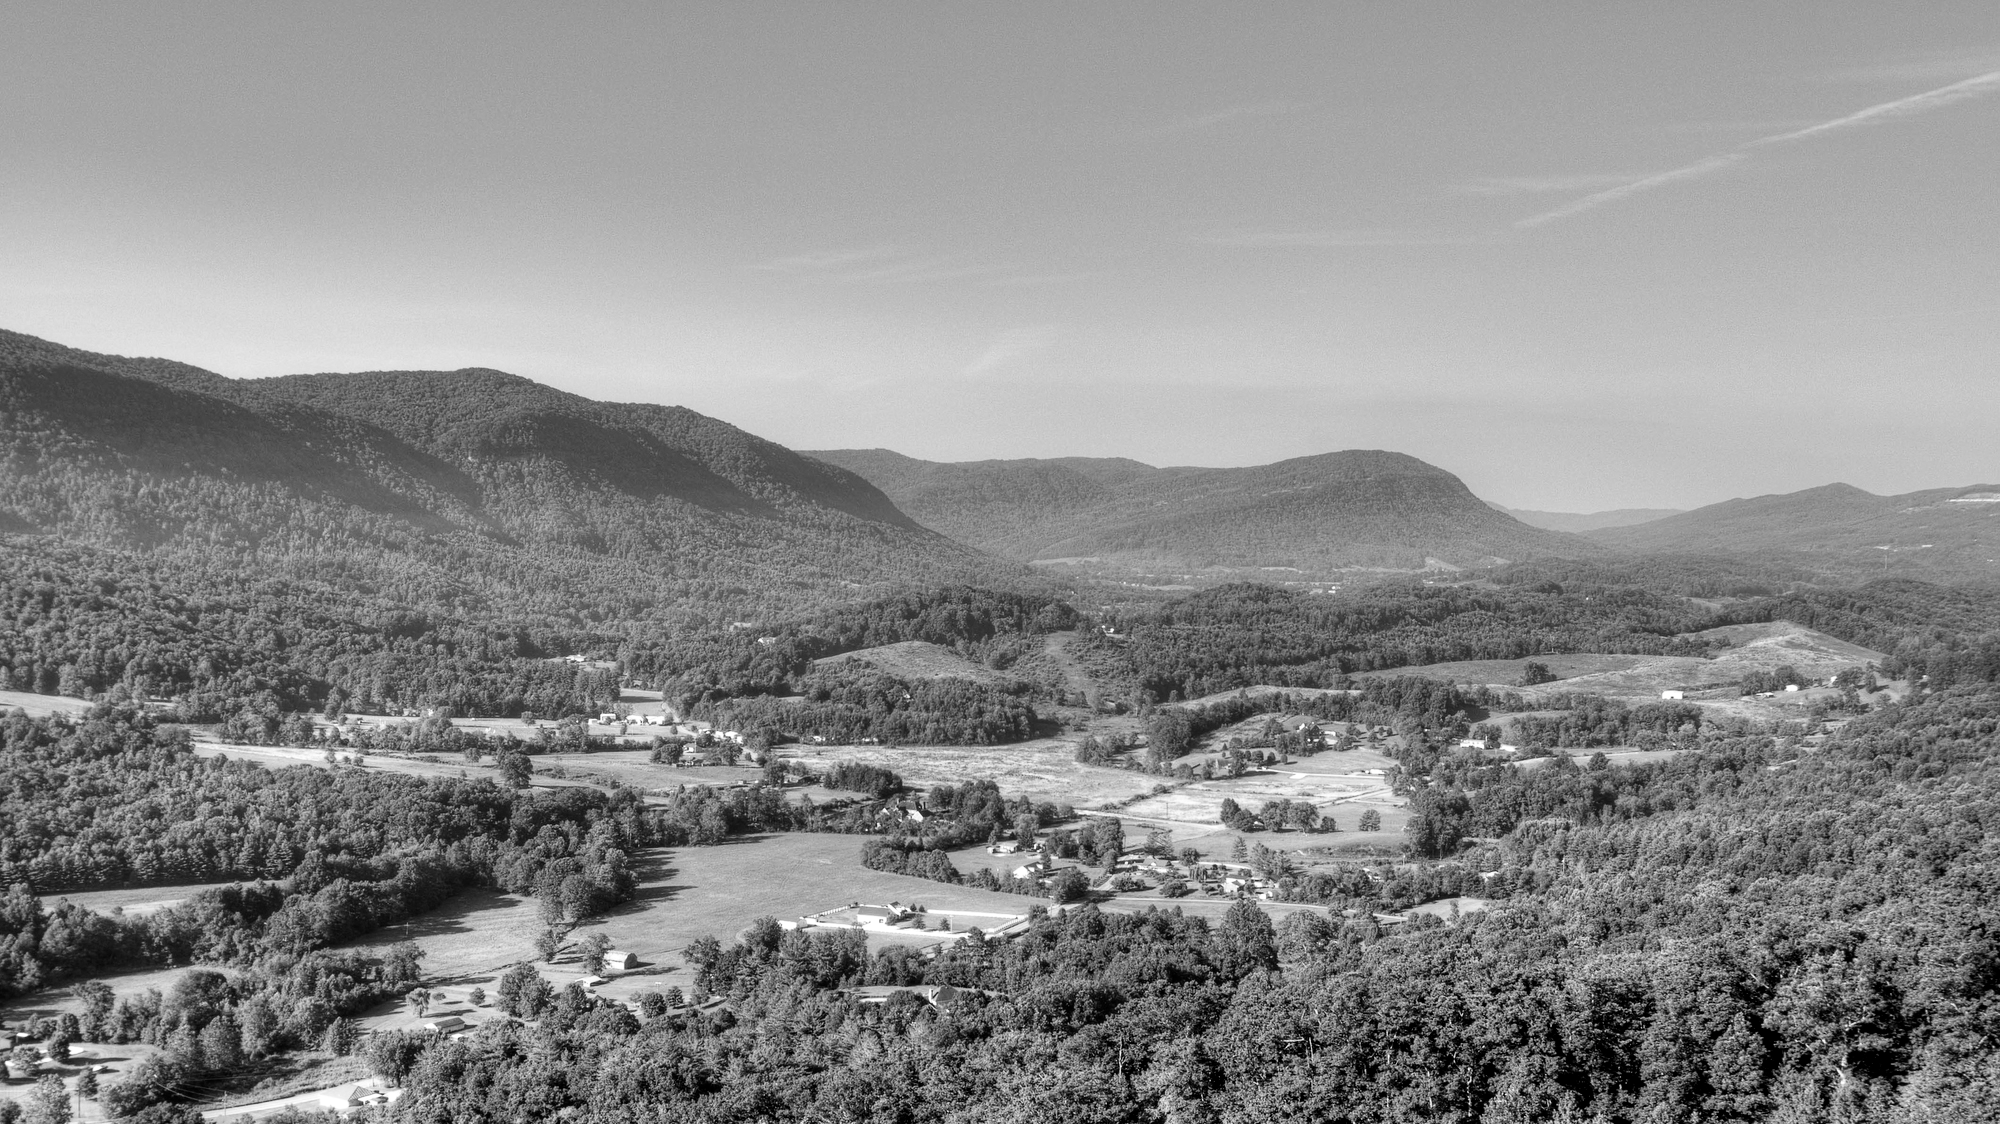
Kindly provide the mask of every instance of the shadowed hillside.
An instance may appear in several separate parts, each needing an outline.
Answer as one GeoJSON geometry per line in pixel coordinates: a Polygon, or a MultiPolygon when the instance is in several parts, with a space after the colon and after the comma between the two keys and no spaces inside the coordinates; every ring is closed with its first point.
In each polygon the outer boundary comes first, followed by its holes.
{"type": "Polygon", "coordinates": [[[1153,571],[1287,569],[1318,575],[1355,567],[1414,570],[1437,565],[1466,566],[1539,557],[1595,555],[1603,551],[1584,539],[1530,527],[1480,501],[1452,474],[1400,453],[1358,450],[1325,454],[1247,468],[1156,468],[1128,460],[1079,458],[951,463],[926,462],[884,450],[836,450],[810,454],[868,477],[918,522],[982,549],[1023,560],[1075,560],[1091,568],[1153,571]]]}
{"type": "Polygon", "coordinates": [[[598,604],[607,615],[643,619],[800,607],[901,584],[971,579],[1008,585],[1031,577],[919,526],[865,479],[683,408],[596,402],[497,371],[405,372],[231,380],[172,361],[100,355],[0,332],[0,450],[9,471],[0,487],[0,531],[52,535],[84,545],[194,552],[293,575],[430,590],[420,594],[566,616],[598,604]]]}

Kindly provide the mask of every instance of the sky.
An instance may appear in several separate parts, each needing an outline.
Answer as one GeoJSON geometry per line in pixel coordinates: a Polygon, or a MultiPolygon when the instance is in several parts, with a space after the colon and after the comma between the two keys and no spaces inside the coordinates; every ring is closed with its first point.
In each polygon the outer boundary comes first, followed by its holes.
{"type": "Polygon", "coordinates": [[[794,3],[187,3],[10,3],[0,39],[0,326],[96,351],[172,357],[238,378],[326,370],[500,368],[598,399],[682,404],[798,449],[884,447],[927,459],[1124,455],[1155,464],[1246,465],[1347,448],[1394,448],[1451,470],[1487,500],[1541,510],[1682,507],[1844,481],[1882,494],[2000,480],[2000,4],[1804,3],[1550,4],[794,3]]]}

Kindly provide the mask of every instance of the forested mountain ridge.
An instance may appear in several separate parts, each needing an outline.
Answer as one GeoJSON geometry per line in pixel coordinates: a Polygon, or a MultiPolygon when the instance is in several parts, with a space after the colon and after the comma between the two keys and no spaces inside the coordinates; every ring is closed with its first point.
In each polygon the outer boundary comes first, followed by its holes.
{"type": "Polygon", "coordinates": [[[1683,509],[1626,508],[1584,513],[1542,511],[1511,508],[1495,504],[1496,508],[1532,526],[1544,529],[1580,534],[1595,530],[1636,525],[1683,513],[1683,509]]]}
{"type": "Polygon", "coordinates": [[[1085,559],[1097,568],[1218,569],[1290,568],[1317,574],[1357,567],[1417,570],[1438,561],[1463,567],[1524,558],[1597,555],[1602,549],[1579,537],[1533,528],[1480,501],[1454,475],[1405,454],[1375,450],[1333,452],[1244,468],[1153,467],[1125,459],[1074,458],[944,463],[923,461],[880,449],[815,451],[809,454],[865,476],[919,522],[981,549],[1023,560],[1085,559]]]}
{"type": "Polygon", "coordinates": [[[1790,493],[1734,499],[1639,525],[1592,530],[1587,537],[1606,546],[1633,552],[1717,553],[1768,553],[1811,556],[1814,562],[1845,573],[1890,572],[1976,578],[2000,576],[2000,485],[1980,484],[1881,496],[1842,482],[1790,493]]]}
{"type": "Polygon", "coordinates": [[[496,371],[403,372],[232,380],[173,361],[105,356],[0,331],[0,531],[41,534],[99,548],[180,551],[211,561],[253,559],[279,573],[372,587],[421,583],[511,614],[577,616],[608,600],[625,619],[717,619],[766,610],[792,610],[914,583],[972,580],[1001,585],[1031,583],[1031,576],[920,527],[862,478],[683,408],[595,402],[496,371]]]}

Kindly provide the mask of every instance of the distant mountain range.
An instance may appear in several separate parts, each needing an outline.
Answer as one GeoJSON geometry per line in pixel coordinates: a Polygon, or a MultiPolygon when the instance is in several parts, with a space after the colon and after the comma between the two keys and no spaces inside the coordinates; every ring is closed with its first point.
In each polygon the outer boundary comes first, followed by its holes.
{"type": "Polygon", "coordinates": [[[1862,574],[1881,571],[1956,577],[2000,576],[2000,485],[1977,485],[1880,496],[1846,484],[1833,484],[1792,493],[1731,500],[1641,524],[1589,531],[1588,538],[1621,551],[1649,553],[1752,553],[1805,555],[1816,564],[1844,573],[1862,574]]]}
{"type": "Polygon", "coordinates": [[[1682,513],[1682,509],[1620,509],[1590,513],[1571,513],[1538,511],[1507,508],[1496,504],[1496,508],[1531,526],[1574,534],[1644,523],[1682,513]]]}
{"type": "Polygon", "coordinates": [[[1332,580],[1354,572],[1470,568],[1499,562],[1641,553],[1771,555],[1836,576],[1892,572],[1954,578],[2000,577],[2000,486],[1984,485],[1879,497],[1843,484],[1688,511],[1510,512],[1479,500],[1453,474],[1401,453],[1356,449],[1243,468],[1157,467],[1118,457],[933,463],[881,449],[799,453],[682,407],[598,402],[494,370],[301,375],[240,381],[171,360],[100,355],[0,330],[0,533],[51,537],[83,547],[161,552],[258,573],[392,594],[409,602],[561,621],[706,620],[807,607],[913,584],[964,582],[1007,588],[1047,587],[1049,571],[1150,584],[1332,580]]]}
{"type": "Polygon", "coordinates": [[[916,581],[1036,582],[1030,572],[967,548],[915,523],[864,478],[681,407],[600,403],[497,371],[387,372],[233,380],[181,363],[93,354],[15,333],[0,334],[0,531],[47,535],[103,547],[201,551],[287,575],[338,573],[355,582],[421,584],[436,598],[537,606],[556,615],[588,605],[607,615],[637,617],[789,607],[916,581]]]}
{"type": "Polygon", "coordinates": [[[940,463],[873,449],[815,451],[809,455],[853,471],[875,485],[918,522],[983,550],[1022,561],[1069,562],[1092,572],[1216,574],[1235,571],[1281,578],[1289,571],[1324,577],[1353,569],[1419,570],[1428,567],[1466,567],[1543,557],[1595,555],[1603,549],[1586,539],[1532,527],[1482,502],[1452,474],[1402,453],[1366,450],[1337,452],[1245,468],[1159,468],[1126,459],[1073,458],[940,463]]]}

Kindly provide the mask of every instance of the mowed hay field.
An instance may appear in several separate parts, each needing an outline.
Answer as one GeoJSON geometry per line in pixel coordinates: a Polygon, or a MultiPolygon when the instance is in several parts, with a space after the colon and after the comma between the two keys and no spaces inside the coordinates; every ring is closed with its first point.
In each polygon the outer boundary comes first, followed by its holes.
{"type": "Polygon", "coordinates": [[[868,666],[903,679],[955,677],[991,682],[1008,680],[1012,677],[966,659],[950,649],[926,641],[905,641],[822,658],[814,661],[815,666],[856,665],[868,666]]]}
{"type": "Polygon", "coordinates": [[[30,717],[43,717],[55,714],[79,715],[89,710],[93,704],[84,699],[55,695],[45,695],[9,690],[0,690],[0,713],[20,709],[30,717]]]}
{"type": "MultiPolygon", "coordinates": [[[[573,940],[601,931],[615,948],[634,952],[642,966],[597,989],[606,996],[622,998],[673,985],[691,991],[693,976],[680,954],[694,939],[710,935],[727,944],[748,924],[765,916],[788,920],[857,902],[865,904],[920,903],[933,913],[957,910],[1000,916],[1019,916],[1046,899],[988,892],[868,869],[860,864],[861,846],[870,836],[799,833],[735,838],[725,844],[649,854],[636,899],[577,928],[573,940]]],[[[559,985],[582,974],[580,966],[567,959],[546,974],[559,985]]],[[[871,947],[904,939],[896,936],[870,935],[871,947]]]]}
{"type": "Polygon", "coordinates": [[[1384,832],[1399,830],[1405,817],[1402,800],[1391,793],[1385,776],[1367,774],[1366,769],[1387,770],[1396,763],[1377,748],[1323,751],[1285,763],[1254,768],[1240,777],[1177,783],[1169,792],[1147,796],[1121,807],[1121,815],[1160,821],[1170,826],[1197,825],[1206,828],[1219,824],[1223,799],[1231,799],[1250,809],[1276,799],[1310,802],[1340,823],[1343,831],[1352,831],[1362,811],[1373,808],[1382,816],[1384,832]]]}
{"type": "Polygon", "coordinates": [[[1005,795],[1085,809],[1098,807],[1150,791],[1162,778],[1132,771],[1083,765],[1074,760],[1077,739],[1045,738],[998,746],[785,746],[780,752],[789,760],[801,760],[821,771],[840,761],[852,761],[889,768],[914,789],[992,779],[1005,795]]]}
{"type": "Polygon", "coordinates": [[[128,915],[144,915],[180,903],[203,890],[234,884],[234,879],[211,883],[133,887],[89,891],[67,892],[44,895],[44,905],[50,909],[63,900],[106,915],[117,909],[128,915]]]}
{"type": "MultiPolygon", "coordinates": [[[[57,986],[0,1002],[0,1021],[13,1028],[28,1018],[82,1012],[84,1002],[72,994],[68,986],[57,986]]],[[[92,977],[106,983],[120,996],[136,996],[150,989],[167,992],[180,977],[197,966],[177,966],[127,972],[98,974],[92,977]]],[[[241,969],[220,965],[198,965],[231,976],[238,974],[241,969]]]]}
{"type": "Polygon", "coordinates": [[[556,753],[537,755],[530,760],[538,767],[549,766],[650,791],[674,788],[681,785],[696,786],[730,785],[757,781],[761,776],[761,768],[747,764],[734,766],[708,765],[677,768],[651,762],[649,749],[619,749],[577,753],[556,753]]]}
{"type": "Polygon", "coordinates": [[[394,944],[409,939],[425,951],[420,970],[428,981],[476,983],[497,976],[506,966],[535,957],[534,941],[543,929],[536,900],[478,887],[461,892],[434,911],[419,916],[402,925],[391,926],[337,947],[372,957],[383,957],[394,944]]]}
{"type": "Polygon", "coordinates": [[[1884,654],[1836,639],[1831,636],[1787,621],[1726,626],[1693,634],[1694,638],[1728,643],[1712,657],[1587,654],[1546,655],[1517,660],[1464,661],[1372,671],[1356,675],[1356,679],[1408,675],[1460,683],[1511,686],[1519,684],[1527,662],[1541,662],[1559,677],[1558,681],[1522,690],[1530,698],[1546,694],[1581,692],[1631,699],[1657,698],[1662,690],[1715,688],[1730,684],[1753,672],[1770,672],[1787,665],[1806,677],[1819,679],[1885,659],[1884,654]]]}

